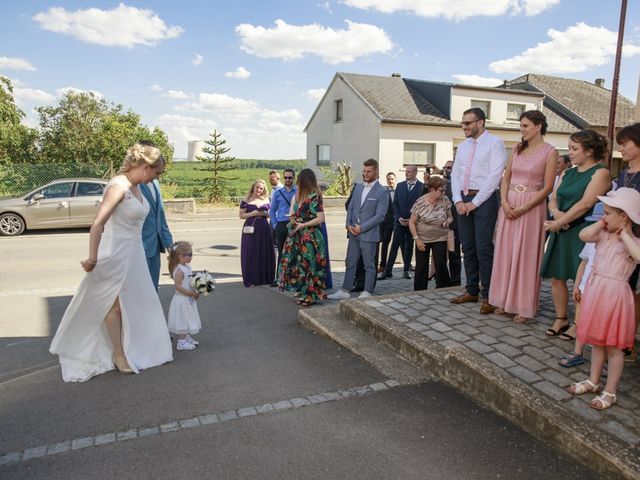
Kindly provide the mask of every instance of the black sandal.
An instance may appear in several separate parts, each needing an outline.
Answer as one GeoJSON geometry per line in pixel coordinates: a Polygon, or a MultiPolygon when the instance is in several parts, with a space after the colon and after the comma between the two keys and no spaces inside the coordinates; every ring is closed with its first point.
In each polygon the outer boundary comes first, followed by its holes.
{"type": "Polygon", "coordinates": [[[559,320],[564,320],[567,322],[565,326],[561,327],[557,330],[555,330],[551,327],[550,327],[546,330],[545,335],[550,337],[555,336],[557,336],[565,332],[569,329],[570,325],[570,323],[567,317],[556,317],[556,321],[559,320]]]}
{"type": "Polygon", "coordinates": [[[574,341],[575,339],[575,335],[572,335],[568,333],[567,332],[571,327],[575,325],[575,321],[574,323],[571,323],[569,329],[567,329],[567,331],[563,332],[558,335],[558,338],[564,341],[574,341]]]}

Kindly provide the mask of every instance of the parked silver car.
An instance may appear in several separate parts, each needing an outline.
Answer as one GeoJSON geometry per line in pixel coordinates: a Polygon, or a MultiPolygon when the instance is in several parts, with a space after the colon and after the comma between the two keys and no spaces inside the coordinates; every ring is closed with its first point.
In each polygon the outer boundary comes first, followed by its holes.
{"type": "Polygon", "coordinates": [[[107,181],[95,178],[70,178],[53,181],[21,197],[0,200],[0,235],[9,236],[20,235],[27,229],[68,228],[91,226],[101,202],[107,181]]]}

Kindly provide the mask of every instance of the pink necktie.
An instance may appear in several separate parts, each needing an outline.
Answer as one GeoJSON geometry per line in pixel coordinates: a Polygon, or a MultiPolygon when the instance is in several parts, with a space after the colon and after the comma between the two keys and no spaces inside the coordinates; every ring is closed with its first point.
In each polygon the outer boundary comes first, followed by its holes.
{"type": "Polygon", "coordinates": [[[477,140],[473,140],[472,149],[468,161],[463,182],[463,192],[466,196],[469,190],[471,171],[473,160],[477,144],[477,140]]]}

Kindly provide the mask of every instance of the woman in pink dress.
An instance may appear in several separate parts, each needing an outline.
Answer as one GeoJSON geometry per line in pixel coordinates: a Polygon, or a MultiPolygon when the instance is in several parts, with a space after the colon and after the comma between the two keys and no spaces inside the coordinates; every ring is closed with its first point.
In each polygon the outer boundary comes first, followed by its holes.
{"type": "Polygon", "coordinates": [[[555,177],[558,155],[555,148],[544,141],[542,136],[546,133],[547,123],[544,114],[536,109],[520,114],[520,126],[522,141],[514,149],[513,156],[508,162],[500,187],[501,199],[501,207],[498,218],[491,286],[489,294],[489,303],[496,307],[496,313],[505,313],[514,314],[514,322],[523,323],[534,316],[538,308],[540,284],[541,280],[539,273],[543,253],[545,236],[543,227],[546,216],[546,198],[552,190],[555,177]]]}

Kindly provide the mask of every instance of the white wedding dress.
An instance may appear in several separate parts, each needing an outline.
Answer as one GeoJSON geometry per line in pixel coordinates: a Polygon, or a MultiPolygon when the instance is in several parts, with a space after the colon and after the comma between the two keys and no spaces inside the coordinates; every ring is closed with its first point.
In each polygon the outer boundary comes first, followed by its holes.
{"type": "Polygon", "coordinates": [[[124,353],[131,368],[137,373],[141,370],[172,361],[172,346],[163,310],[149,273],[141,237],[142,226],[149,211],[149,206],[144,196],[142,204],[128,188],[128,183],[124,177],[114,177],[106,188],[119,183],[125,190],[125,195],[106,223],[99,247],[96,267],[85,276],[67,309],[50,346],[50,352],[59,356],[64,382],[82,382],[115,368],[112,359],[113,349],[104,320],[115,301],[119,297],[122,316],[122,332],[124,353]]]}

